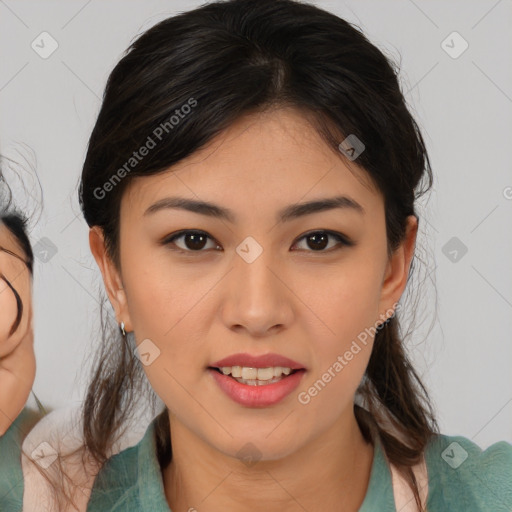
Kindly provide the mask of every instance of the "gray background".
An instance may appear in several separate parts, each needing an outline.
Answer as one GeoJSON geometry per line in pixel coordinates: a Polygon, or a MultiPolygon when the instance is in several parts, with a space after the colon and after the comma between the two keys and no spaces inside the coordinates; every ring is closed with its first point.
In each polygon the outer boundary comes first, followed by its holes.
{"type": "MultiPolygon", "coordinates": [[[[418,249],[424,263],[419,269],[424,281],[416,317],[417,329],[407,340],[408,348],[434,400],[443,434],[462,434],[484,447],[502,438],[512,442],[512,240],[512,176],[510,158],[512,98],[512,1],[330,1],[313,2],[359,25],[374,44],[401,65],[402,89],[426,139],[436,182],[428,201],[421,201],[418,249]],[[470,46],[459,56],[465,41],[470,46]]],[[[29,195],[18,193],[18,201],[33,214],[31,238],[36,247],[35,312],[37,375],[33,390],[43,402],[53,407],[77,405],[83,397],[88,375],[87,357],[100,342],[97,333],[100,274],[89,250],[88,229],[78,209],[76,188],[88,138],[100,106],[100,99],[107,76],[135,36],[167,16],[201,4],[194,1],[24,1],[0,0],[0,151],[23,164],[10,166],[19,173],[29,195]],[[42,58],[30,44],[52,48],[49,37],[39,35],[46,30],[59,46],[48,58],[42,58]],[[41,195],[37,178],[41,182],[44,210],[36,208],[41,195]],[[29,169],[35,166],[38,177],[29,169]]]]}

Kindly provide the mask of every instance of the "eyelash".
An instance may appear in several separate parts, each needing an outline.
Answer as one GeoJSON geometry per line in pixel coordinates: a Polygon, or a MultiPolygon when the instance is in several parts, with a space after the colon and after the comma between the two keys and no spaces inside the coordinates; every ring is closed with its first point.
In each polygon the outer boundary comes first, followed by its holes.
{"type": "MultiPolygon", "coordinates": [[[[299,241],[315,234],[324,234],[334,238],[343,246],[349,247],[355,245],[348,237],[337,232],[328,230],[318,230],[314,231],[311,231],[301,236],[298,240],[299,241]]],[[[213,238],[203,231],[197,230],[182,230],[168,237],[162,241],[162,245],[170,245],[174,243],[174,241],[188,234],[192,234],[203,235],[217,243],[213,238]]],[[[171,249],[181,253],[197,253],[206,252],[206,250],[195,250],[197,251],[179,248],[171,249]]],[[[317,253],[330,253],[339,249],[341,249],[341,247],[336,248],[331,248],[327,250],[306,250],[306,252],[317,253]]]]}

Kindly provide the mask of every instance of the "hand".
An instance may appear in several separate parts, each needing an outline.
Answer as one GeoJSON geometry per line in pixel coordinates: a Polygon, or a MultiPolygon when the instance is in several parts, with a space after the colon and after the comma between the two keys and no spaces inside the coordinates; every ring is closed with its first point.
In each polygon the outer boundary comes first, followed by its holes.
{"type": "Polygon", "coordinates": [[[25,406],[35,379],[36,369],[36,364],[33,339],[32,277],[26,264],[23,252],[15,241],[14,237],[6,227],[0,223],[0,436],[4,434],[20,413],[25,406]]]}

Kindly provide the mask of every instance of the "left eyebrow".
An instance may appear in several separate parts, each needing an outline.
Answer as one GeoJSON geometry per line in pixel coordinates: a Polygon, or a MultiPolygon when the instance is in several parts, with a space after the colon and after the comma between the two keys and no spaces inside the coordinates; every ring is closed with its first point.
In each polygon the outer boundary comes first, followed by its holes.
{"type": "Polygon", "coordinates": [[[28,262],[21,256],[1,246],[0,247],[0,251],[3,251],[17,258],[27,265],[28,265],[28,262]]]}
{"type": "MultiPolygon", "coordinates": [[[[335,209],[340,209],[354,211],[365,216],[365,209],[355,200],[347,196],[338,196],[335,197],[294,204],[288,206],[279,211],[276,218],[277,222],[286,222],[303,216],[330,210],[335,209]]],[[[234,223],[236,220],[236,216],[232,211],[214,203],[179,197],[169,197],[160,200],[153,204],[144,212],[143,217],[166,209],[181,209],[208,216],[225,220],[234,223]]]]}

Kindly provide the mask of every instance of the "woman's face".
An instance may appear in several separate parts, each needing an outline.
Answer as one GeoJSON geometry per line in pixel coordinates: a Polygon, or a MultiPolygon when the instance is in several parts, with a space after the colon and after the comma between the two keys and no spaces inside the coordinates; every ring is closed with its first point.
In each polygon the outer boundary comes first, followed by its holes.
{"type": "MultiPolygon", "coordinates": [[[[287,109],[243,117],[212,143],[163,174],[133,180],[123,195],[120,216],[120,272],[107,259],[104,267],[100,231],[91,229],[91,247],[102,269],[109,295],[119,321],[124,321],[127,331],[134,331],[149,382],[170,411],[171,423],[179,424],[213,448],[235,457],[250,442],[262,459],[276,459],[296,451],[331,428],[347,426],[353,419],[353,397],[364,373],[372,348],[375,327],[391,314],[405,286],[416,230],[409,230],[408,242],[388,261],[383,197],[369,184],[366,174],[353,162],[341,160],[324,142],[298,111],[287,109]],[[254,364],[260,367],[294,366],[278,357],[293,359],[302,370],[283,377],[281,383],[256,386],[241,384],[209,367],[233,354],[265,355],[277,354],[276,358],[254,364]],[[230,215],[222,218],[216,208],[202,208],[200,212],[164,207],[167,198],[180,198],[211,203],[230,215]],[[344,207],[291,209],[297,205],[344,196],[344,207]],[[187,233],[166,244],[171,235],[194,230],[204,234],[187,233]],[[345,245],[335,234],[353,243],[345,245]]],[[[237,356],[225,366],[250,366],[237,356]]],[[[250,369],[243,374],[248,380],[257,377],[250,369]]],[[[267,379],[269,370],[263,370],[258,377],[267,379]]]]}
{"type": "Polygon", "coordinates": [[[32,278],[26,264],[24,262],[26,256],[15,236],[10,231],[0,220],[0,273],[5,277],[0,279],[0,357],[4,357],[11,353],[18,344],[28,328],[30,317],[28,313],[31,309],[30,302],[32,291],[32,278]],[[6,279],[17,292],[24,306],[25,313],[17,330],[11,336],[10,331],[17,317],[18,307],[16,297],[6,279]]]}

